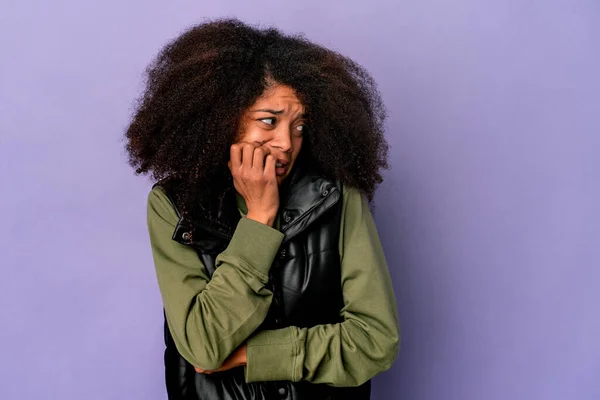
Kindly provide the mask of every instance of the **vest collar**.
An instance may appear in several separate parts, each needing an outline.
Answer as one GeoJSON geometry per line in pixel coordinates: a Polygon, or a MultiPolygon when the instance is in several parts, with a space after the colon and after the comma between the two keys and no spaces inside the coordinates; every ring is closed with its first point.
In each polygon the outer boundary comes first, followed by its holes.
{"type": "Polygon", "coordinates": [[[290,184],[289,189],[286,194],[284,191],[283,201],[280,206],[281,220],[281,224],[280,231],[286,235],[284,241],[288,241],[298,234],[304,231],[322,215],[337,203],[341,197],[341,185],[332,182],[316,174],[305,173],[295,177],[290,184]]]}
{"type": "MultiPolygon", "coordinates": [[[[280,190],[281,199],[280,210],[280,231],[285,234],[284,241],[288,241],[305,230],[311,225],[322,215],[337,203],[341,197],[341,184],[332,182],[315,173],[304,172],[300,169],[296,169],[289,178],[289,182],[283,185],[280,190]]],[[[240,217],[236,201],[235,191],[229,191],[219,203],[217,211],[212,213],[217,218],[206,218],[199,223],[193,239],[191,225],[178,211],[179,220],[172,237],[176,241],[186,245],[205,239],[217,237],[223,239],[230,240],[240,217]]]]}

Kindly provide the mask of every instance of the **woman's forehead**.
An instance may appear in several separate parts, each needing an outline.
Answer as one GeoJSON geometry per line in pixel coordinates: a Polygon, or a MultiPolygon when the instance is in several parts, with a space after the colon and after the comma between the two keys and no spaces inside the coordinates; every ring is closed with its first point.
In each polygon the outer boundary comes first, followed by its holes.
{"type": "Polygon", "coordinates": [[[296,111],[304,112],[304,106],[297,95],[295,90],[291,87],[286,85],[276,85],[268,88],[256,101],[251,107],[251,111],[263,109],[286,111],[293,109],[296,111]]]}

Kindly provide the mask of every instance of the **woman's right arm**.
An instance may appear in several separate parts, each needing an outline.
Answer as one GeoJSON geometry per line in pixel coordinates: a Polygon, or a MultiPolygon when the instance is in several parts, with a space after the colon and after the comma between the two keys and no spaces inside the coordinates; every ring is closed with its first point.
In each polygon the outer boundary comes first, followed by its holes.
{"type": "Polygon", "coordinates": [[[270,268],[284,237],[282,233],[262,223],[246,218],[241,218],[228,248],[217,257],[215,273],[210,281],[195,250],[171,239],[178,220],[176,213],[162,188],[156,186],[148,196],[147,220],[153,257],[160,290],[169,327],[179,353],[191,364],[206,370],[218,369],[227,357],[251,335],[263,321],[271,304],[272,293],[265,288],[270,268]]]}

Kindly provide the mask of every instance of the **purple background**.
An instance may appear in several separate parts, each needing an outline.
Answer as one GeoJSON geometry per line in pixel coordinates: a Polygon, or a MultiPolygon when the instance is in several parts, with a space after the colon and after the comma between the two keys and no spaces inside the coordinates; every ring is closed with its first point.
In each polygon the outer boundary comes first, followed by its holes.
{"type": "Polygon", "coordinates": [[[247,21],[274,24],[288,32],[305,32],[308,37],[356,59],[374,74],[388,106],[391,170],[377,197],[376,217],[395,286],[403,328],[403,347],[395,367],[374,380],[373,399],[448,400],[600,399],[600,156],[600,5],[599,1],[435,0],[389,1],[116,1],[31,1],[3,0],[0,9],[0,167],[2,223],[0,229],[2,278],[0,282],[0,399],[165,400],[162,373],[161,303],[155,279],[145,224],[145,203],[150,182],[135,177],[125,162],[121,139],[135,98],[141,88],[141,73],[159,47],[187,26],[206,17],[235,16],[247,21]]]}

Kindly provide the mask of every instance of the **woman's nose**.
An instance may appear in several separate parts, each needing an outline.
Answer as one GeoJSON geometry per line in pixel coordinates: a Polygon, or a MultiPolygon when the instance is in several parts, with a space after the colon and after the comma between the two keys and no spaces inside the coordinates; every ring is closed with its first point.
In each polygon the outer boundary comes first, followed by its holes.
{"type": "Polygon", "coordinates": [[[274,139],[272,142],[272,146],[286,153],[291,151],[291,132],[290,128],[280,128],[276,134],[274,139]]]}

